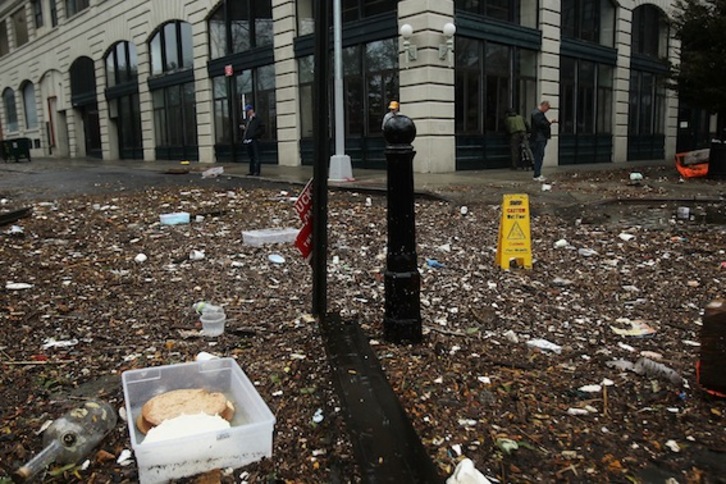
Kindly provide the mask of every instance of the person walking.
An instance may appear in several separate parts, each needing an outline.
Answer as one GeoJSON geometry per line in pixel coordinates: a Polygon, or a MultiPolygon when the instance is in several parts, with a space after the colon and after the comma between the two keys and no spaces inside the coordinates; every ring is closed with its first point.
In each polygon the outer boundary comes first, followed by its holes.
{"type": "Polygon", "coordinates": [[[400,105],[399,105],[398,101],[391,101],[388,107],[389,111],[385,114],[381,126],[382,131],[386,124],[392,117],[396,116],[399,112],[400,105]]]}
{"type": "Polygon", "coordinates": [[[527,134],[529,130],[529,126],[525,119],[512,108],[506,112],[505,119],[505,127],[510,139],[511,166],[512,170],[520,169],[531,169],[533,156],[528,143],[527,134]]]}
{"type": "Polygon", "coordinates": [[[245,118],[244,127],[243,144],[246,145],[249,158],[249,171],[248,176],[260,176],[261,166],[259,150],[259,139],[263,134],[265,129],[264,124],[261,118],[257,116],[252,105],[248,103],[244,108],[246,117],[245,118]]]}
{"type": "Polygon", "coordinates": [[[549,101],[543,99],[538,107],[533,110],[530,117],[531,131],[530,144],[534,159],[534,168],[533,180],[543,182],[547,179],[541,173],[544,157],[546,144],[551,137],[551,124],[559,122],[555,119],[549,121],[545,114],[551,107],[549,101]]]}

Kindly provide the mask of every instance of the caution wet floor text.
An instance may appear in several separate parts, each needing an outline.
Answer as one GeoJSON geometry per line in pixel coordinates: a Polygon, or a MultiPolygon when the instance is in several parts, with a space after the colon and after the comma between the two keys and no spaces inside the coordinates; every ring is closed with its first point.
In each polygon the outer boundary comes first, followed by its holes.
{"type": "Polygon", "coordinates": [[[499,227],[496,263],[504,269],[515,268],[523,268],[532,269],[532,259],[530,229],[530,219],[528,195],[524,194],[503,195],[502,214],[499,227]]]}

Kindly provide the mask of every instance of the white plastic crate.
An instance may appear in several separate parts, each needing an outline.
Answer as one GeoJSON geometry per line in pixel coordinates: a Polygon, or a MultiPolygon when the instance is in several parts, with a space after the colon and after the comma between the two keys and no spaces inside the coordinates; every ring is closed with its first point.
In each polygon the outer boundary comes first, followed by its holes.
{"type": "Polygon", "coordinates": [[[147,368],[127,371],[121,374],[131,442],[139,472],[140,484],[160,483],[224,467],[238,468],[272,455],[272,437],[275,418],[250,381],[233,358],[223,358],[203,361],[147,368]],[[143,405],[154,396],[173,390],[203,388],[211,392],[222,392],[234,405],[235,413],[229,429],[201,433],[182,438],[144,444],[144,435],[136,427],[135,423],[143,405]]]}
{"type": "Polygon", "coordinates": [[[286,243],[290,243],[294,242],[300,230],[296,228],[270,228],[266,229],[246,231],[242,232],[244,245],[261,246],[265,244],[286,243]]]}

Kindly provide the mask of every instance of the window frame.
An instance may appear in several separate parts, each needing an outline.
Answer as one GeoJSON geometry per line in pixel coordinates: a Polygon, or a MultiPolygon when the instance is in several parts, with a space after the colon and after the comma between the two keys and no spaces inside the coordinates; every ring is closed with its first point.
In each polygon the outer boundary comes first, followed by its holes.
{"type": "Polygon", "coordinates": [[[503,135],[507,132],[503,124],[505,113],[510,107],[514,107],[522,114],[528,114],[536,102],[536,92],[537,52],[523,47],[489,40],[461,37],[457,37],[455,50],[456,54],[456,65],[455,82],[457,94],[457,101],[455,109],[456,135],[476,136],[503,135]],[[486,62],[498,54],[506,56],[506,62],[486,62]],[[529,63],[523,62],[524,56],[528,56],[529,63]]]}
{"type": "Polygon", "coordinates": [[[159,26],[148,42],[149,53],[150,57],[149,61],[151,68],[151,76],[156,77],[193,69],[193,33],[192,25],[187,22],[179,20],[172,20],[159,26]],[[175,53],[176,60],[179,67],[171,67],[169,56],[170,53],[175,53]],[[173,26],[173,32],[169,33],[168,26],[173,26]],[[173,49],[168,43],[170,40],[174,43],[173,49]],[[188,39],[184,34],[188,31],[188,39]]]}
{"type": "Polygon", "coordinates": [[[614,47],[617,6],[612,0],[561,0],[561,21],[560,25],[563,38],[575,39],[581,41],[610,47],[614,47]]]}
{"type": "Polygon", "coordinates": [[[32,3],[32,8],[34,20],[34,24],[36,29],[43,27],[44,23],[42,0],[32,0],[31,5],[32,3]]]}
{"type": "MultiPolygon", "coordinates": [[[[65,0],[66,14],[66,18],[70,18],[77,15],[90,7],[90,0],[65,0]]],[[[50,0],[52,4],[56,0],[50,0]]]]}
{"type": "Polygon", "coordinates": [[[17,102],[15,98],[15,91],[8,86],[3,92],[2,96],[5,113],[5,124],[6,132],[10,133],[19,131],[19,126],[17,108],[17,102]]]}
{"type": "Polygon", "coordinates": [[[5,19],[0,20],[0,57],[4,56],[10,53],[10,48],[9,39],[7,31],[7,23],[5,19]]]}
{"type": "Polygon", "coordinates": [[[13,28],[15,37],[15,47],[18,48],[28,43],[30,39],[29,35],[27,17],[25,9],[25,5],[23,7],[17,10],[10,15],[11,20],[13,24],[13,28]]]}
{"type": "Polygon", "coordinates": [[[240,3],[230,4],[228,0],[223,0],[215,9],[211,11],[207,19],[209,51],[210,60],[221,58],[259,48],[269,48],[273,46],[274,39],[272,5],[271,0],[245,0],[240,3]]]}
{"type": "Polygon", "coordinates": [[[536,28],[538,15],[538,0],[507,0],[503,1],[499,0],[454,0],[455,11],[456,10],[483,17],[496,21],[518,25],[531,28],[536,28]]]}
{"type": "Polygon", "coordinates": [[[22,85],[22,89],[23,105],[25,121],[25,128],[28,130],[34,130],[38,128],[39,124],[37,106],[37,100],[35,92],[35,87],[33,83],[28,81],[22,85]],[[28,88],[32,91],[29,97],[28,88]]]}
{"type": "Polygon", "coordinates": [[[661,59],[667,56],[669,45],[669,40],[670,34],[667,17],[658,6],[650,4],[644,4],[637,7],[633,10],[632,25],[632,54],[644,56],[651,58],[661,59]]]}

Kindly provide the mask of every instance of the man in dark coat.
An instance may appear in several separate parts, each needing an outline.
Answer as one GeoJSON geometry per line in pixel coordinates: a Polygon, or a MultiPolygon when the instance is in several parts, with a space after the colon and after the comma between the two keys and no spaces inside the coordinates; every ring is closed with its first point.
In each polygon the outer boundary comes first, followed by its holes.
{"type": "Polygon", "coordinates": [[[249,104],[245,106],[246,120],[244,127],[243,144],[247,145],[247,150],[249,158],[249,171],[248,176],[260,176],[260,171],[259,138],[263,135],[265,127],[263,121],[256,114],[252,105],[249,104]]]}
{"type": "Polygon", "coordinates": [[[550,101],[543,100],[538,107],[532,111],[530,120],[531,130],[530,145],[534,159],[534,181],[544,182],[546,179],[541,173],[547,141],[551,138],[551,124],[557,123],[557,119],[548,120],[545,114],[550,108],[550,101]]]}

